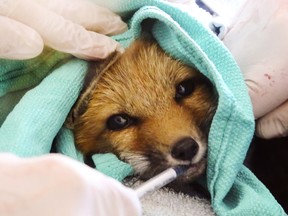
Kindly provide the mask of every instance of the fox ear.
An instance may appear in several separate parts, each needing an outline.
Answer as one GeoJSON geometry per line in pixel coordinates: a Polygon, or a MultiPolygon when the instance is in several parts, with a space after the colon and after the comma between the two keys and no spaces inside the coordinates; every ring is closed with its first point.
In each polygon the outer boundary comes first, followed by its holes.
{"type": "Polygon", "coordinates": [[[101,61],[95,62],[91,62],[88,69],[87,73],[85,77],[82,90],[76,102],[73,106],[65,122],[65,126],[70,129],[74,129],[75,124],[80,116],[84,114],[87,109],[88,105],[88,104],[97,85],[98,81],[101,76],[121,55],[119,52],[115,52],[111,54],[107,57],[107,58],[101,61]]]}

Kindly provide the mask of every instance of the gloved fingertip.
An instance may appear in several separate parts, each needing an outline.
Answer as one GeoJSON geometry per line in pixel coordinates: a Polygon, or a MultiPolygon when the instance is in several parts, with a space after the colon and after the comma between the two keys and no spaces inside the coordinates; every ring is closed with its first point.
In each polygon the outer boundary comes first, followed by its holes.
{"type": "Polygon", "coordinates": [[[4,35],[3,36],[0,41],[0,58],[11,59],[28,59],[33,58],[40,54],[44,47],[44,43],[40,35],[33,29],[28,26],[6,17],[0,17],[0,24],[1,28],[0,31],[0,35],[4,35]]]}
{"type": "Polygon", "coordinates": [[[123,47],[117,42],[112,39],[102,35],[101,40],[92,40],[95,42],[90,44],[85,44],[87,45],[86,49],[78,49],[77,52],[71,52],[74,56],[85,60],[98,60],[107,58],[109,55],[115,51],[116,51],[122,54],[125,51],[123,47]]]}
{"type": "Polygon", "coordinates": [[[128,27],[126,23],[122,21],[123,20],[119,17],[114,17],[112,22],[111,23],[110,33],[107,35],[113,35],[122,33],[128,30],[128,27]]]}
{"type": "Polygon", "coordinates": [[[39,39],[29,41],[26,43],[26,47],[24,48],[23,49],[21,55],[21,59],[28,59],[36,57],[41,54],[44,48],[44,44],[42,39],[41,38],[37,38],[39,39]]]}
{"type": "Polygon", "coordinates": [[[124,47],[123,47],[119,44],[120,45],[116,47],[116,51],[120,53],[121,54],[123,54],[125,51],[124,47]]]}
{"type": "Polygon", "coordinates": [[[257,120],[256,124],[256,128],[255,132],[256,136],[257,136],[264,139],[268,139],[275,138],[284,137],[288,135],[288,128],[287,124],[285,127],[285,124],[282,119],[272,118],[272,119],[268,117],[264,116],[264,117],[257,120]]]}
{"type": "Polygon", "coordinates": [[[20,50],[19,48],[13,52],[13,50],[5,57],[8,59],[15,59],[22,60],[31,59],[36,57],[42,53],[44,47],[43,43],[41,46],[39,43],[39,46],[33,45],[35,46],[29,46],[29,45],[26,47],[22,47],[24,48],[20,50]]]}
{"type": "Polygon", "coordinates": [[[255,135],[258,137],[265,139],[269,139],[273,137],[275,135],[273,135],[274,133],[271,134],[271,131],[268,131],[268,135],[267,132],[265,125],[264,127],[263,125],[259,120],[256,125],[255,131],[255,135]]]}

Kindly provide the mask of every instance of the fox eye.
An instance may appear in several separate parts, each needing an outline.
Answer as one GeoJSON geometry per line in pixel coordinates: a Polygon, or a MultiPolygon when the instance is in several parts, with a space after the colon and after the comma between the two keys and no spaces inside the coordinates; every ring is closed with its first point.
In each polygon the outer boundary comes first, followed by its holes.
{"type": "Polygon", "coordinates": [[[194,81],[191,77],[191,79],[188,79],[183,81],[176,86],[176,90],[175,99],[178,100],[179,100],[188,96],[192,94],[194,90],[195,86],[194,85],[194,81]]]}
{"type": "Polygon", "coordinates": [[[121,130],[128,127],[133,121],[133,119],[129,116],[126,114],[117,114],[110,116],[107,121],[107,128],[114,131],[119,130],[121,130]]]}

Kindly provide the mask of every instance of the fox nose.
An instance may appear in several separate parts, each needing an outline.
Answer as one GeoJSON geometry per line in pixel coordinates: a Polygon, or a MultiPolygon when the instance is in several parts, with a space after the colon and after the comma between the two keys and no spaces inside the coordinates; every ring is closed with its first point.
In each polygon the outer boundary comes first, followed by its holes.
{"type": "Polygon", "coordinates": [[[174,159],[185,160],[192,160],[197,153],[199,148],[198,143],[193,139],[189,137],[182,139],[174,144],[174,145],[171,152],[172,157],[176,158],[174,159]]]}

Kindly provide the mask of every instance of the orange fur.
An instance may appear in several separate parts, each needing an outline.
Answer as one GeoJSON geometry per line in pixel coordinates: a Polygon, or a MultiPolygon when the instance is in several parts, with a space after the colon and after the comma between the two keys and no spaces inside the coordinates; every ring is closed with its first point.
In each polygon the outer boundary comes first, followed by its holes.
{"type": "Polygon", "coordinates": [[[75,137],[78,148],[86,154],[105,152],[111,152],[132,164],[139,174],[148,177],[165,168],[179,164],[191,164],[196,166],[187,175],[189,180],[203,172],[205,165],[205,157],[209,127],[216,108],[217,99],[211,83],[200,73],[195,69],[187,66],[167,55],[155,42],[143,39],[139,39],[134,42],[119,59],[102,74],[97,83],[96,88],[92,90],[91,96],[86,111],[76,120],[75,129],[75,137]],[[191,137],[199,146],[199,151],[189,162],[172,158],[171,153],[174,144],[186,137],[191,137]],[[132,124],[120,130],[112,130],[106,127],[108,119],[115,114],[123,114],[132,119],[132,124]],[[175,98],[177,85],[187,79],[193,80],[194,88],[192,94],[179,100],[175,98]]]}

